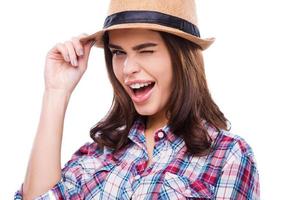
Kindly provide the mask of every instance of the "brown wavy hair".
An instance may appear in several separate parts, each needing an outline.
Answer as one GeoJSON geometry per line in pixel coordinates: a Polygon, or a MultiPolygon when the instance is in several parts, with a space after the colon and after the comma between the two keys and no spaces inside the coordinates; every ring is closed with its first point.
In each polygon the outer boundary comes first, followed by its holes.
{"type": "MultiPolygon", "coordinates": [[[[227,120],[216,104],[213,100],[208,89],[203,62],[202,50],[195,44],[177,36],[163,32],[159,32],[171,56],[173,71],[172,91],[167,104],[168,122],[171,131],[176,135],[184,139],[188,152],[194,155],[203,155],[207,154],[211,147],[212,141],[208,134],[207,130],[201,122],[204,120],[210,125],[218,130],[227,129],[227,120]]],[[[145,117],[138,114],[135,109],[131,99],[115,76],[112,65],[112,55],[108,47],[109,38],[107,33],[103,36],[104,44],[104,51],[108,75],[114,91],[113,101],[110,109],[107,115],[93,127],[90,131],[91,138],[101,147],[106,146],[111,148],[117,151],[128,144],[128,133],[135,120],[139,117],[145,117]]]]}

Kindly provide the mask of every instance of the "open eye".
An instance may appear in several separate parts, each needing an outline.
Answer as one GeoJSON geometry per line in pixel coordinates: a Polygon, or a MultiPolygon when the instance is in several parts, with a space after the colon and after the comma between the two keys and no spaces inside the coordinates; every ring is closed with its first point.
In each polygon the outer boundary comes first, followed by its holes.
{"type": "Polygon", "coordinates": [[[123,55],[127,54],[123,51],[119,50],[111,50],[111,52],[113,55],[117,55],[117,56],[119,55],[123,55]]]}

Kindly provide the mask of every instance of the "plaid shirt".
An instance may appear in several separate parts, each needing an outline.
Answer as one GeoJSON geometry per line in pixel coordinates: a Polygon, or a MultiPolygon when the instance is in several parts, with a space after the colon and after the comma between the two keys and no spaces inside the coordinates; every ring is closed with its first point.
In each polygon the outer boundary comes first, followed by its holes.
{"type": "MultiPolygon", "coordinates": [[[[186,154],[187,149],[183,140],[172,133],[167,126],[155,132],[155,146],[153,152],[152,164],[147,166],[148,157],[146,147],[144,132],[145,126],[142,120],[137,120],[134,124],[128,136],[131,141],[127,147],[112,155],[112,150],[105,148],[102,150],[98,149],[96,143],[88,143],[81,147],[72,157],[62,170],[62,179],[50,190],[46,193],[38,197],[39,200],[57,199],[78,200],[84,199],[88,200],[93,199],[207,199],[259,199],[259,185],[258,174],[252,151],[248,144],[241,138],[223,130],[219,132],[206,124],[209,133],[213,140],[214,147],[212,152],[206,156],[199,157],[186,154]]],[[[22,199],[22,191],[18,191],[15,195],[15,199],[22,199]]]]}

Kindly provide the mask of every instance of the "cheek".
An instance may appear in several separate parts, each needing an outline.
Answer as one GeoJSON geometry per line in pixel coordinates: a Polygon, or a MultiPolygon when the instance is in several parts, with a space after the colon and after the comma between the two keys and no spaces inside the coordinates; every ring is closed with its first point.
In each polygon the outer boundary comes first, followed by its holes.
{"type": "Polygon", "coordinates": [[[118,81],[122,82],[122,72],[120,66],[119,66],[113,62],[113,72],[115,76],[118,80],[118,81]]]}
{"type": "MultiPolygon", "coordinates": [[[[160,70],[156,73],[159,75],[159,79],[161,83],[163,86],[164,90],[170,90],[172,84],[173,78],[173,71],[171,61],[167,59],[168,60],[164,60],[164,61],[159,69],[160,70]]],[[[169,91],[164,91],[167,92],[171,92],[169,91]]]]}
{"type": "Polygon", "coordinates": [[[125,87],[124,83],[124,79],[121,72],[118,67],[113,67],[113,72],[118,82],[119,82],[122,87],[122,88],[126,90],[125,87]]]}
{"type": "Polygon", "coordinates": [[[173,75],[172,65],[171,63],[171,59],[167,52],[162,52],[164,53],[156,54],[154,59],[153,57],[150,62],[144,63],[147,68],[147,73],[151,74],[158,82],[158,86],[162,93],[165,94],[169,92],[170,91],[168,91],[171,86],[172,79],[173,75]]]}
{"type": "Polygon", "coordinates": [[[123,82],[123,70],[125,59],[124,61],[125,57],[124,56],[121,56],[117,57],[113,57],[112,60],[113,71],[117,79],[121,82],[123,82]]]}
{"type": "Polygon", "coordinates": [[[164,94],[166,94],[166,96],[169,96],[171,92],[172,88],[172,72],[165,72],[165,76],[161,77],[163,78],[163,84],[164,94]]]}

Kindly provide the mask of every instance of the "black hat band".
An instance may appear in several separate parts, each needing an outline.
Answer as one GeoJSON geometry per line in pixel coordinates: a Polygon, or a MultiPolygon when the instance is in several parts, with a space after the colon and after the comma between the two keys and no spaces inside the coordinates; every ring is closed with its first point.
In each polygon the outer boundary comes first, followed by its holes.
{"type": "Polygon", "coordinates": [[[167,27],[174,28],[195,36],[200,38],[200,33],[197,27],[193,24],[181,18],[154,11],[123,11],[125,12],[121,12],[113,14],[107,17],[104,23],[104,28],[107,28],[111,26],[119,24],[132,23],[150,23],[162,25],[167,27]]]}

